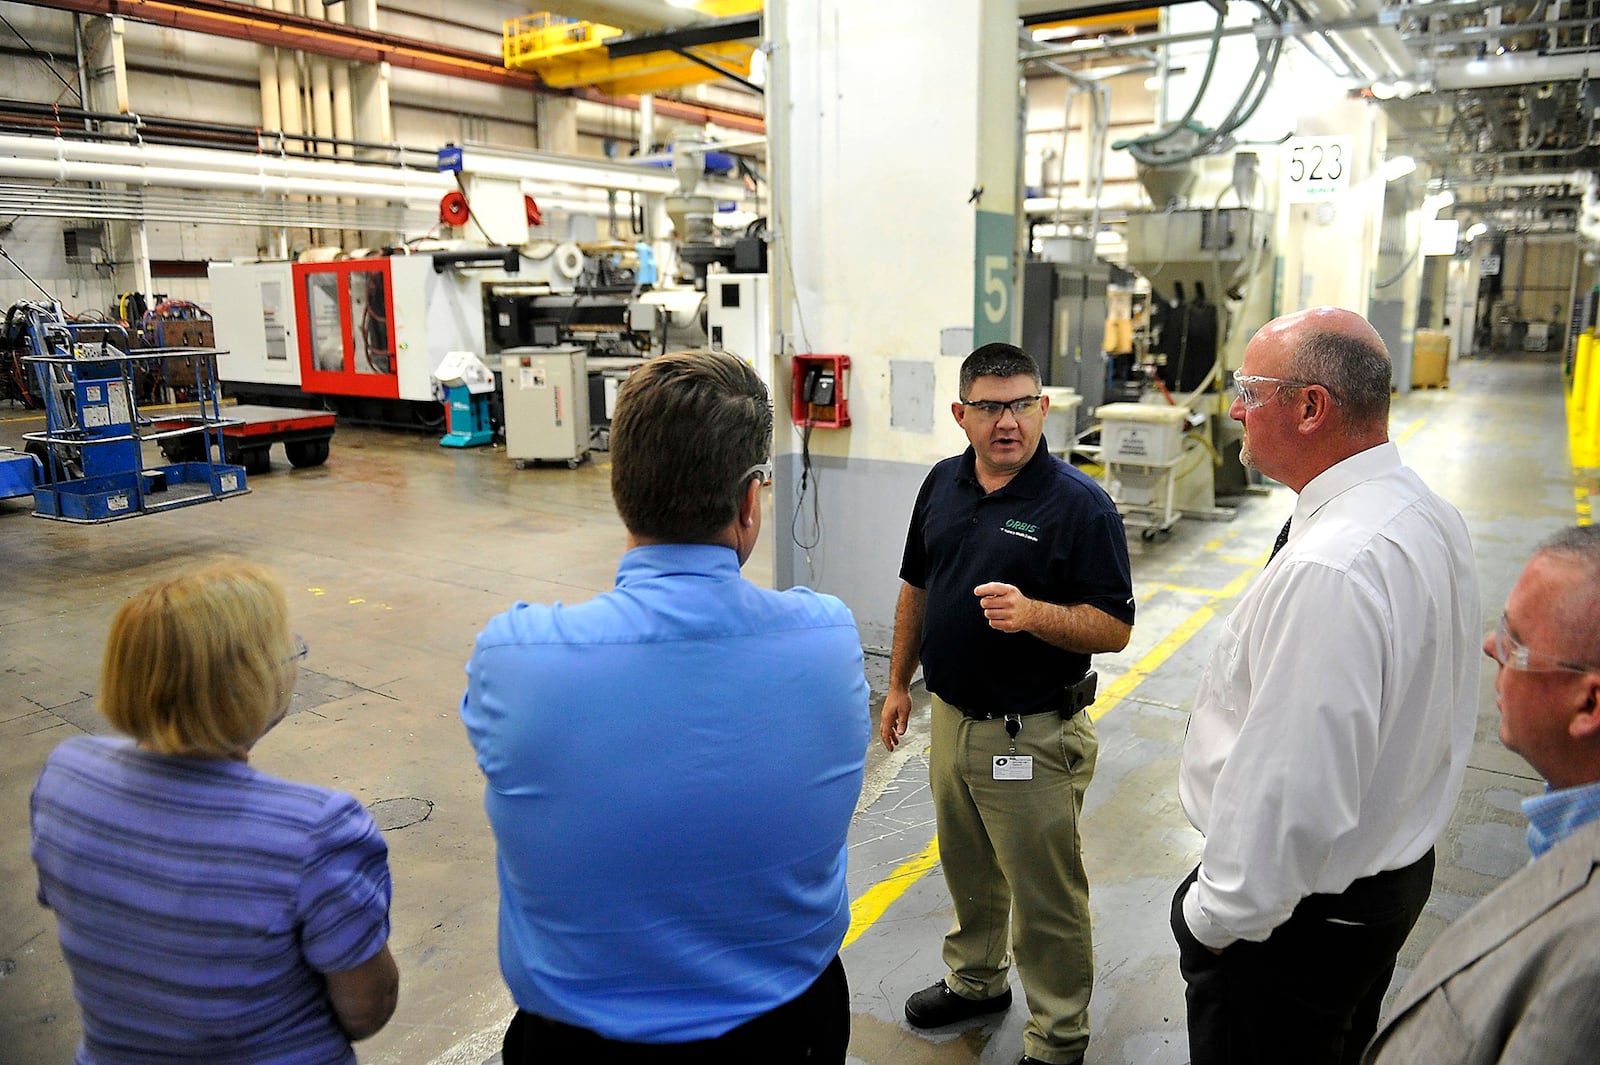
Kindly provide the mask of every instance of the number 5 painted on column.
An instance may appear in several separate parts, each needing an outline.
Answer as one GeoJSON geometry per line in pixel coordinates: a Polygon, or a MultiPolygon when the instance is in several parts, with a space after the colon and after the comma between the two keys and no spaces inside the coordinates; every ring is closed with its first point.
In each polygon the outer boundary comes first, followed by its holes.
{"type": "Polygon", "coordinates": [[[1009,272],[1010,258],[1004,255],[986,255],[984,259],[984,286],[985,298],[983,302],[984,315],[990,323],[997,324],[1004,320],[1008,309],[1009,272]]]}

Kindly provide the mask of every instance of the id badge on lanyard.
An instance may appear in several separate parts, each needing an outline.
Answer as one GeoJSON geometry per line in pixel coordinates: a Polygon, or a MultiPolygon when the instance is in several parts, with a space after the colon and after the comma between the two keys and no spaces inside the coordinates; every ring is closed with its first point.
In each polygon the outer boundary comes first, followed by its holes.
{"type": "Polygon", "coordinates": [[[1015,742],[1022,729],[1022,720],[1018,714],[1008,714],[1005,718],[1005,727],[1011,742],[1008,754],[993,757],[993,779],[998,781],[1005,780],[1031,780],[1033,776],[1033,756],[1017,755],[1015,742]]]}

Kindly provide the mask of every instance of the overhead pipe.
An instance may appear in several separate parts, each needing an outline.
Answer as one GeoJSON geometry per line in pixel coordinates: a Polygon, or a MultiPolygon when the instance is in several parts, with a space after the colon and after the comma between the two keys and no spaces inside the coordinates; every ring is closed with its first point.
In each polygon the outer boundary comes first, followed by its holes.
{"type": "MultiPolygon", "coordinates": [[[[262,227],[274,232],[286,225],[302,228],[335,229],[357,220],[376,231],[402,233],[411,218],[422,224],[414,227],[423,230],[437,217],[432,204],[338,210],[277,201],[269,202],[256,197],[235,199],[197,198],[185,190],[142,189],[129,192],[116,192],[104,189],[74,189],[79,195],[40,201],[38,185],[0,181],[0,212],[42,217],[159,223],[200,223],[262,227]]],[[[65,190],[53,189],[55,195],[65,190]]]]}
{"type": "Polygon", "coordinates": [[[1305,0],[1305,6],[1313,17],[1313,22],[1339,26],[1338,37],[1354,51],[1359,52],[1361,66],[1370,68],[1371,80],[1391,80],[1410,79],[1415,76],[1416,64],[1394,27],[1379,23],[1380,5],[1374,0],[1305,0]]]}
{"type": "MultiPolygon", "coordinates": [[[[420,189],[436,197],[457,187],[452,175],[432,172],[148,144],[132,145],[0,134],[0,174],[11,173],[13,164],[41,162],[50,167],[76,167],[87,164],[121,167],[135,175],[146,171],[182,175],[183,181],[149,180],[150,184],[203,189],[223,175],[245,181],[231,187],[249,187],[252,181],[272,184],[274,192],[345,195],[377,195],[406,199],[420,189]]],[[[479,176],[544,184],[565,184],[663,195],[676,188],[676,178],[664,171],[532,152],[498,153],[474,147],[466,152],[466,169],[479,176]]],[[[129,180],[136,185],[148,183],[137,177],[95,180],[129,180]]],[[[36,167],[27,176],[41,176],[36,167]]]]}
{"type": "MultiPolygon", "coordinates": [[[[0,99],[0,123],[27,126],[69,139],[200,148],[232,149],[253,155],[268,154],[283,157],[307,157],[309,153],[287,150],[281,132],[254,126],[238,126],[161,117],[88,111],[26,101],[0,99]],[[60,119],[90,119],[102,128],[89,133],[59,126],[60,119]],[[11,115],[35,116],[42,120],[32,123],[11,121],[11,115]],[[129,133],[111,133],[107,127],[121,124],[129,128],[129,133]]],[[[355,140],[346,146],[355,149],[372,149],[386,154],[386,164],[415,169],[436,170],[437,148],[423,148],[355,140]]]]}
{"type": "Polygon", "coordinates": [[[1564,184],[1568,184],[1580,187],[1587,187],[1594,181],[1591,172],[1590,171],[1548,172],[1540,174],[1514,174],[1501,176],[1490,179],[1464,180],[1444,179],[1441,183],[1443,187],[1455,189],[1468,188],[1533,188],[1564,184]]]}
{"type": "Polygon", "coordinates": [[[78,161],[12,158],[0,160],[0,175],[50,181],[110,181],[136,186],[154,185],[166,187],[215,190],[220,189],[261,194],[355,196],[388,201],[436,201],[455,184],[442,174],[427,181],[428,175],[412,174],[408,185],[355,181],[315,180],[262,173],[256,175],[218,171],[201,174],[193,170],[78,161]]]}
{"type": "MultiPolygon", "coordinates": [[[[349,26],[336,31],[320,21],[279,11],[269,16],[246,3],[206,0],[18,0],[29,5],[96,15],[115,15],[143,23],[223,37],[370,64],[387,64],[535,91],[540,83],[533,74],[505,69],[502,58],[377,31],[375,17],[367,23],[353,17],[349,26]]],[[[345,0],[356,10],[375,5],[368,0],[345,0]]]]}
{"type": "MultiPolygon", "coordinates": [[[[352,73],[353,110],[359,114],[360,138],[386,144],[394,140],[388,95],[388,67],[397,66],[537,92],[543,91],[535,75],[506,69],[501,58],[377,31],[376,0],[345,0],[349,24],[335,25],[272,10],[272,0],[259,0],[260,8],[217,0],[193,0],[187,3],[163,3],[156,0],[19,0],[28,4],[98,15],[119,15],[139,22],[331,57],[360,65],[352,73]]],[[[654,110],[658,117],[704,123],[747,132],[764,132],[764,118],[758,113],[657,99],[654,110]]],[[[588,87],[572,91],[571,95],[613,107],[638,110],[638,96],[613,96],[588,87]]],[[[686,11],[690,21],[702,16],[686,11]]]]}
{"type": "Polygon", "coordinates": [[[1337,38],[1356,58],[1368,81],[1409,79],[1415,75],[1415,64],[1393,27],[1377,25],[1379,9],[1374,0],[1305,0],[1305,6],[1315,20],[1342,28],[1328,35],[1337,38]]]}
{"type": "MultiPolygon", "coordinates": [[[[1360,75],[1355,69],[1354,62],[1346,50],[1328,32],[1320,32],[1320,37],[1330,52],[1344,66],[1344,71],[1339,71],[1307,44],[1306,50],[1337,78],[1359,79],[1360,75]]],[[[1301,0],[1286,0],[1287,5],[1301,21],[1316,26],[1316,20],[1301,0]]]]}
{"type": "Polygon", "coordinates": [[[1445,63],[1436,66],[1431,80],[1438,90],[1466,90],[1584,79],[1600,76],[1600,54],[1590,52],[1546,56],[1521,53],[1508,53],[1487,58],[1445,63]]]}
{"type": "Polygon", "coordinates": [[[1372,24],[1362,32],[1387,64],[1391,80],[1413,80],[1417,71],[1417,60],[1406,46],[1395,25],[1382,22],[1383,6],[1376,0],[1350,0],[1350,14],[1354,17],[1370,20],[1372,24]]]}
{"type": "Polygon", "coordinates": [[[1369,81],[1387,80],[1387,61],[1362,31],[1329,31],[1328,37],[1338,42],[1352,60],[1361,81],[1369,81]]]}

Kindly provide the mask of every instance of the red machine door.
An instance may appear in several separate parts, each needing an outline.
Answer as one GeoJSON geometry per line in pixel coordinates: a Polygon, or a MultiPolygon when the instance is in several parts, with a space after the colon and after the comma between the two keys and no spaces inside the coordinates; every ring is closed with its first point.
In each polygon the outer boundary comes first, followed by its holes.
{"type": "Polygon", "coordinates": [[[312,393],[398,398],[393,302],[389,260],[385,258],[294,265],[296,311],[299,323],[302,390],[312,393]]]}

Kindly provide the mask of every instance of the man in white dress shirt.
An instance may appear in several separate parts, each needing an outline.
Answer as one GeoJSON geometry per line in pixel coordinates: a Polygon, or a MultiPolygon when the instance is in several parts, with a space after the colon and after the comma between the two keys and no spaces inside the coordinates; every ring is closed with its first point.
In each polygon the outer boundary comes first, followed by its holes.
{"type": "Polygon", "coordinates": [[[1187,991],[1191,1061],[1197,1065],[1295,1062],[1299,1065],[1354,1064],[1373,1033],[1397,955],[1431,892],[1434,843],[1454,808],[1473,740],[1478,698],[1479,597],[1471,544],[1461,515],[1403,465],[1387,433],[1392,366],[1380,336],[1359,314],[1334,308],[1316,308],[1274,320],[1246,348],[1230,415],[1244,425],[1242,461],[1298,493],[1292,518],[1265,569],[1228,618],[1201,681],[1182,754],[1179,794],[1187,816],[1205,838],[1200,864],[1175,893],[1171,917],[1187,991]]]}

